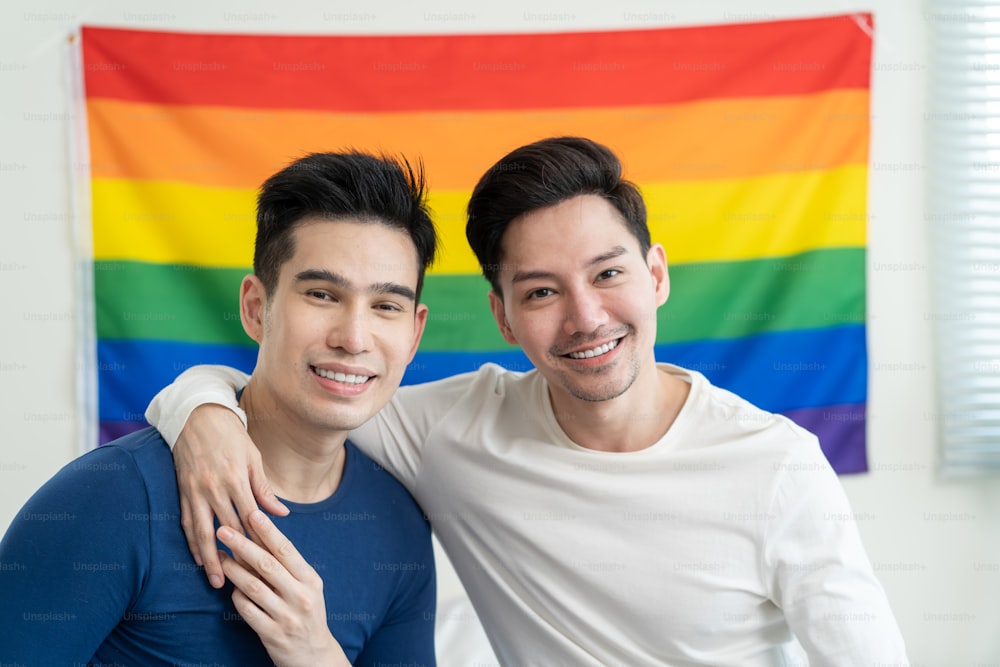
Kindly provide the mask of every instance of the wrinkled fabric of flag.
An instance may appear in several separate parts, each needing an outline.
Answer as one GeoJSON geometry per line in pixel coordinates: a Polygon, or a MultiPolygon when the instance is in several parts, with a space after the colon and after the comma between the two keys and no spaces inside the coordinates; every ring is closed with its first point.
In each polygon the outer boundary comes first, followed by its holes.
{"type": "Polygon", "coordinates": [[[656,29],[556,33],[417,36],[307,36],[183,33],[83,27],[80,65],[86,115],[92,245],[93,314],[100,444],[145,425],[142,415],[149,398],[191,364],[221,363],[252,371],[257,347],[241,330],[237,288],[252,264],[255,192],[267,177],[304,153],[352,148],[398,154],[424,161],[443,252],[427,278],[424,299],[430,308],[427,330],[403,383],[417,383],[475,369],[490,360],[519,371],[532,368],[523,353],[502,341],[487,305],[488,287],[464,238],[465,207],[475,182],[495,161],[517,146],[551,135],[582,135],[606,144],[622,157],[626,177],[639,185],[647,202],[652,238],[666,248],[672,283],[670,299],[659,311],[656,357],[697,371],[765,409],[784,414],[819,436],[824,451],[838,473],[866,471],[866,223],[872,18],[867,13],[797,20],[656,29]]]}

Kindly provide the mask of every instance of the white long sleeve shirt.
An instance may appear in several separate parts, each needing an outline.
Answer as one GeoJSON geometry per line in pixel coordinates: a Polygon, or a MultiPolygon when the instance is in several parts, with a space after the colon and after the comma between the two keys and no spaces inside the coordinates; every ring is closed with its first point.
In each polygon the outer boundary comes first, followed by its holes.
{"type": "MultiPolygon", "coordinates": [[[[402,387],[387,407],[350,437],[361,449],[395,475],[420,503],[468,592],[500,661],[505,665],[652,667],[698,665],[746,667],[800,664],[792,639],[797,636],[814,666],[907,664],[904,645],[889,604],[865,554],[847,498],[813,435],[784,418],[760,410],[695,373],[667,364],[659,368],[691,383],[690,395],[673,425],[659,441],[639,452],[613,453],[584,449],[566,437],[553,415],[544,378],[536,372],[515,373],[487,364],[480,371],[423,385],[402,387]]],[[[192,368],[153,401],[147,416],[173,444],[193,406],[207,401],[236,406],[231,385],[242,385],[246,377],[231,370],[225,385],[218,369],[192,368]]]]}

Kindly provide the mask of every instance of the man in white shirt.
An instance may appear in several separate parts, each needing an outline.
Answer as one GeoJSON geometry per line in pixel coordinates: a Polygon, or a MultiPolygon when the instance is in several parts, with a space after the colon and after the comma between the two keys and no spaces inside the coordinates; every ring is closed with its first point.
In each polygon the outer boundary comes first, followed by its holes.
{"type": "MultiPolygon", "coordinates": [[[[526,145],[505,156],[479,180],[470,201],[467,237],[491,286],[489,306],[506,341],[520,345],[537,370],[517,374],[490,364],[472,373],[399,390],[384,410],[350,436],[353,442],[397,477],[420,503],[465,586],[501,663],[508,665],[787,665],[794,661],[793,634],[816,665],[906,664],[904,644],[885,595],[864,552],[845,494],[813,436],[783,417],[764,412],[691,371],[655,361],[656,311],[669,297],[665,250],[650,240],[643,200],[636,187],[621,178],[621,163],[607,148],[583,138],[554,138],[526,145]]],[[[243,433],[228,410],[209,406],[197,410],[175,450],[182,490],[192,508],[189,538],[213,574],[212,514],[233,526],[254,507],[251,489],[265,508],[278,511],[243,433]]],[[[190,413],[198,403],[215,402],[234,408],[233,389],[242,379],[217,369],[196,367],[156,398],[147,416],[173,441],[190,413]]]]}

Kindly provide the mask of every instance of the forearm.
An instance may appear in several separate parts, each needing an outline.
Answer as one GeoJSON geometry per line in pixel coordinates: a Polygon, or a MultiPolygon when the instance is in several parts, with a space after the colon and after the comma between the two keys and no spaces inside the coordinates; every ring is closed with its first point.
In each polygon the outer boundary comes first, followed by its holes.
{"type": "Polygon", "coordinates": [[[198,365],[187,370],[176,378],[174,382],[161,390],[150,403],[145,414],[147,421],[159,430],[169,445],[173,447],[193,410],[202,404],[211,403],[222,405],[234,411],[246,427],[246,414],[239,408],[235,393],[244,386],[248,380],[248,376],[240,371],[229,367],[216,365],[198,365]]]}

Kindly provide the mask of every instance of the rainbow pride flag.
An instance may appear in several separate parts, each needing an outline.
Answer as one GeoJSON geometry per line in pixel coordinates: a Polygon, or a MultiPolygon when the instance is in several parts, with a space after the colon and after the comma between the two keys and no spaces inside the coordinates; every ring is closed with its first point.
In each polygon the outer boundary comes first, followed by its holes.
{"type": "Polygon", "coordinates": [[[430,315],[426,335],[404,381],[416,383],[474,369],[489,360],[517,370],[531,367],[524,355],[503,343],[487,307],[487,286],[464,239],[465,205],[476,180],[495,160],[519,145],[550,135],[585,135],[606,144],[623,157],[628,177],[640,185],[647,200],[653,239],[664,244],[671,267],[672,294],[659,313],[657,358],[692,368],[766,409],[783,413],[817,434],[828,457],[840,473],[866,470],[866,207],[872,19],[867,13],[809,19],[698,27],[572,33],[423,36],[298,36],[179,33],[83,27],[81,61],[89,151],[99,439],[101,443],[143,426],[147,401],[182,370],[199,363],[223,363],[251,371],[257,348],[240,328],[237,286],[252,262],[255,191],[266,177],[304,153],[350,147],[399,153],[425,160],[444,254],[425,283],[430,315]]]}

